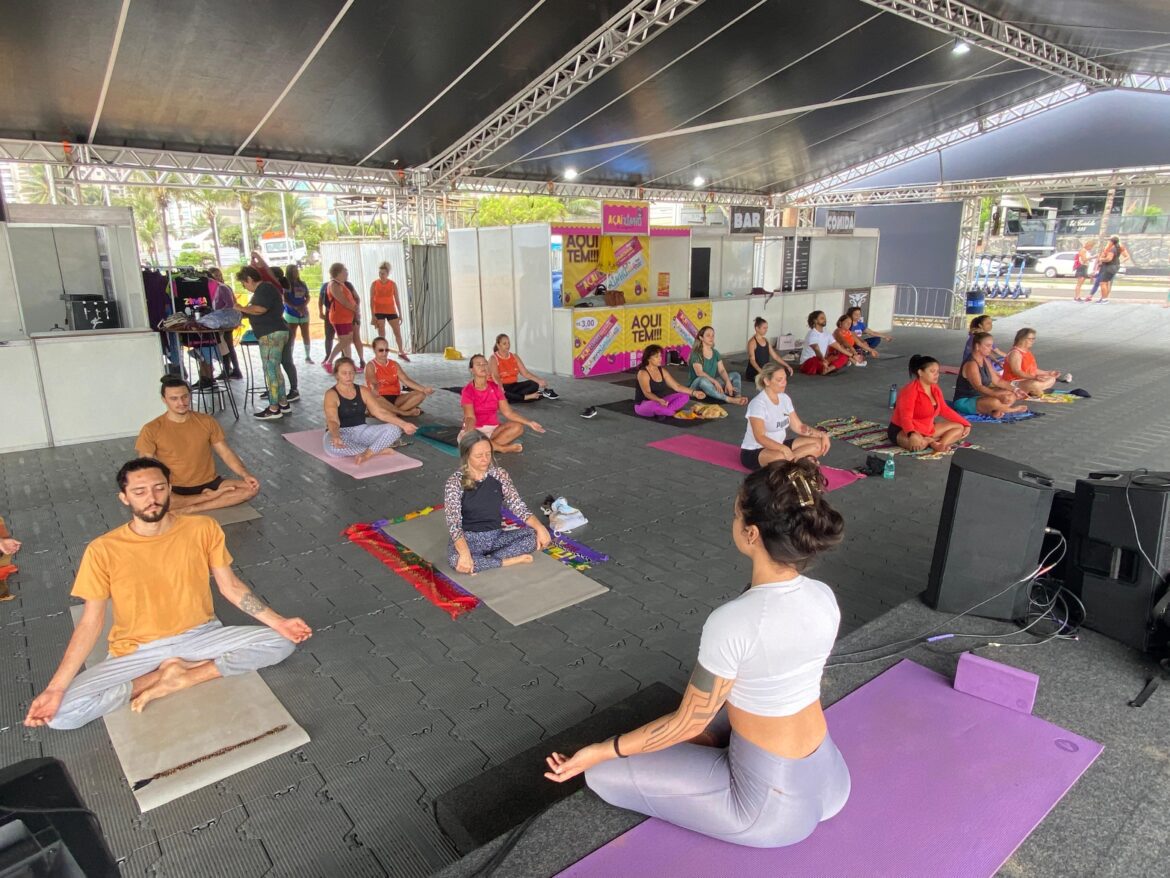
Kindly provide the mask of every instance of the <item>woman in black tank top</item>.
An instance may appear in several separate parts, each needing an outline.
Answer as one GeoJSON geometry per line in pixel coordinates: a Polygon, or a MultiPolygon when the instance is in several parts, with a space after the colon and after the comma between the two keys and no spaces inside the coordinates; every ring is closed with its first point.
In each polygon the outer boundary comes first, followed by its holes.
{"type": "Polygon", "coordinates": [[[994,339],[989,333],[977,332],[972,335],[972,348],[970,357],[963,363],[957,376],[953,400],[954,409],[962,415],[989,415],[998,419],[1005,414],[1023,413],[1029,410],[1020,402],[1028,396],[1022,391],[998,377],[992,368],[990,358],[994,345],[994,339]]]}
{"type": "Polygon", "coordinates": [[[393,454],[404,433],[413,434],[418,427],[399,418],[380,397],[365,386],[355,384],[356,370],[353,360],[348,357],[340,357],[334,367],[335,386],[326,391],[323,402],[327,427],[323,439],[323,448],[326,454],[335,457],[351,457],[358,467],[374,456],[393,454]],[[365,424],[367,416],[373,416],[384,423],[372,425],[365,424]]]}
{"type": "Polygon", "coordinates": [[[651,344],[642,353],[642,364],[636,375],[634,403],[635,412],[642,417],[671,417],[688,404],[691,398],[700,399],[706,398],[702,391],[685,389],[663,368],[662,361],[663,348],[656,344],[651,344]]]}
{"type": "Polygon", "coordinates": [[[756,375],[760,373],[767,362],[774,361],[780,364],[789,375],[793,374],[793,368],[784,361],[766,337],[768,330],[768,322],[762,317],[756,317],[754,323],[754,333],[747,342],[748,364],[744,374],[745,381],[754,381],[756,375]]]}

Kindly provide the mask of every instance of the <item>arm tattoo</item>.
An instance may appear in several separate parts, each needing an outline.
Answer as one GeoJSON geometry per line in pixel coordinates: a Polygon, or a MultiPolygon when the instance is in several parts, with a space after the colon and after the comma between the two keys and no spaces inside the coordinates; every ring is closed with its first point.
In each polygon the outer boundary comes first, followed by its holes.
{"type": "Polygon", "coordinates": [[[719,678],[700,664],[696,664],[682,703],[676,712],[649,728],[644,750],[649,751],[663,748],[678,741],[697,726],[705,728],[720,710],[730,691],[734,681],[719,678]]]}
{"type": "Polygon", "coordinates": [[[267,609],[266,604],[253,593],[249,590],[241,599],[238,607],[244,612],[252,616],[255,616],[267,609]]]}

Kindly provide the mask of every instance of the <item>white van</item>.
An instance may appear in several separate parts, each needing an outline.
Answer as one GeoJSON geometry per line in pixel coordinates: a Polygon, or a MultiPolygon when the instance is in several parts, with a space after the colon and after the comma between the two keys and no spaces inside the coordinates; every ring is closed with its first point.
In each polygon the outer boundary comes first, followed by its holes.
{"type": "Polygon", "coordinates": [[[262,238],[259,243],[259,248],[261,255],[267,264],[283,266],[289,264],[303,265],[307,258],[307,250],[303,241],[280,238],[262,238]]]}

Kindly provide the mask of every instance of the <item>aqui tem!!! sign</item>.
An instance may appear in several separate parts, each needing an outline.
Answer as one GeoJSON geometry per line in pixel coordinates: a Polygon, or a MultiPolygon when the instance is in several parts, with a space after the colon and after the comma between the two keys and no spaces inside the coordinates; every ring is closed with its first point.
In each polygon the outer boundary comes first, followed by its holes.
{"type": "Polygon", "coordinates": [[[731,206],[731,234],[762,234],[763,220],[763,209],[758,207],[731,206]]]}
{"type": "Polygon", "coordinates": [[[856,218],[855,211],[849,210],[841,210],[827,209],[826,214],[826,220],[825,227],[828,234],[842,234],[851,235],[855,228],[856,218]]]}

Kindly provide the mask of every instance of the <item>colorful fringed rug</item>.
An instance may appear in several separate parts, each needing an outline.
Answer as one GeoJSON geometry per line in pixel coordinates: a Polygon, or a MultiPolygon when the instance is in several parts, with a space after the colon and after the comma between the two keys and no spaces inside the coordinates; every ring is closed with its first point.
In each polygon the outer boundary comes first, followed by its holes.
{"type": "MultiPolygon", "coordinates": [[[[935,460],[950,456],[954,449],[945,453],[932,451],[912,452],[889,442],[886,425],[853,417],[825,419],[816,425],[826,431],[834,439],[847,442],[868,451],[896,455],[906,455],[925,460],[935,460]]],[[[955,447],[978,449],[979,445],[964,440],[955,447]]]]}

